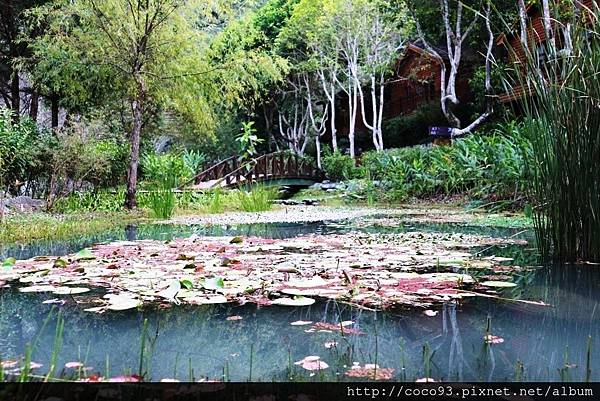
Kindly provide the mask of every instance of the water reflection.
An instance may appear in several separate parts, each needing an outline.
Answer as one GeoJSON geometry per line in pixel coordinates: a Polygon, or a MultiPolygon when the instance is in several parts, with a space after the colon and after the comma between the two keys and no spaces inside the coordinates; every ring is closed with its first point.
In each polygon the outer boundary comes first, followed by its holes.
{"type": "Polygon", "coordinates": [[[294,223],[245,224],[233,225],[186,225],[152,224],[129,225],[122,229],[113,229],[97,235],[86,236],[67,240],[40,240],[25,244],[16,244],[0,245],[0,259],[11,257],[18,259],[26,259],[40,255],[46,255],[59,256],[76,252],[95,243],[123,240],[131,241],[148,239],[161,240],[168,240],[178,237],[188,237],[192,235],[209,236],[253,236],[277,239],[281,239],[312,234],[342,234],[357,230],[370,233],[395,233],[409,231],[416,231],[474,234],[498,237],[506,237],[518,235],[517,238],[532,239],[531,231],[501,228],[489,228],[446,224],[401,224],[391,227],[382,226],[376,223],[361,224],[361,221],[344,220],[335,222],[329,221],[294,223]]]}
{"type": "MultiPolygon", "coordinates": [[[[82,360],[103,375],[108,360],[111,375],[137,371],[143,320],[149,319],[147,353],[153,356],[147,361],[152,379],[174,377],[184,380],[203,377],[221,378],[225,370],[228,380],[247,380],[252,357],[252,377],[257,380],[285,380],[299,376],[305,379],[343,380],[346,369],[354,362],[378,364],[383,367],[396,369],[396,380],[413,380],[428,374],[437,380],[498,381],[520,379],[536,381],[555,381],[560,379],[583,380],[585,376],[588,335],[596,342],[591,350],[591,379],[600,381],[600,322],[598,311],[600,300],[600,270],[584,266],[554,266],[536,272],[535,277],[524,293],[525,298],[544,300],[553,305],[549,307],[490,299],[469,299],[459,305],[448,304],[439,310],[437,316],[427,317],[419,310],[400,310],[384,313],[377,313],[330,302],[303,308],[236,306],[175,307],[165,310],[146,309],[140,312],[107,313],[102,315],[90,314],[75,305],[68,304],[59,308],[66,322],[59,363],[82,360]],[[306,332],[311,326],[293,326],[289,323],[299,320],[334,323],[351,319],[363,335],[345,335],[329,332],[306,332]],[[293,363],[309,355],[318,355],[331,367],[314,378],[293,363]],[[490,345],[483,341],[489,319],[492,334],[502,338],[504,343],[490,345]],[[423,359],[424,349],[428,349],[431,356],[429,365],[423,359]],[[338,346],[327,350],[324,343],[336,340],[338,346]],[[227,321],[227,316],[240,315],[240,321],[227,321]]],[[[26,343],[39,341],[33,359],[48,366],[54,340],[55,314],[50,320],[46,328],[40,331],[52,306],[39,303],[51,295],[21,294],[5,288],[1,294],[0,347],[2,360],[21,354],[26,343]]]]}

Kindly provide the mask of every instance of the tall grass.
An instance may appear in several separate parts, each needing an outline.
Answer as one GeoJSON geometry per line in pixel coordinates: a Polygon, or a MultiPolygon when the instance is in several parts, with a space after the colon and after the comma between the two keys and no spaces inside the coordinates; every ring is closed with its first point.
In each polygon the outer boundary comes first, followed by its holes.
{"type": "MultiPolygon", "coordinates": [[[[549,56],[549,61],[539,60],[537,49],[532,49],[527,58],[526,75],[517,70],[506,82],[510,85],[522,85],[530,89],[534,95],[522,98],[522,106],[525,112],[524,132],[532,144],[533,155],[527,168],[531,179],[530,193],[535,200],[535,227],[542,254],[560,261],[600,261],[600,175],[598,171],[600,160],[600,34],[598,22],[588,27],[580,21],[576,21],[576,28],[572,35],[574,48],[570,53],[547,47],[546,52],[549,56]]],[[[596,18],[600,14],[595,10],[596,18]]]]}
{"type": "Polygon", "coordinates": [[[153,213],[156,218],[168,219],[172,216],[175,208],[176,200],[173,190],[174,185],[172,180],[166,179],[158,183],[149,194],[149,205],[153,213]]]}
{"type": "Polygon", "coordinates": [[[250,212],[258,212],[270,210],[272,207],[272,202],[276,196],[276,190],[272,188],[268,188],[260,185],[257,185],[252,187],[250,191],[239,190],[238,197],[240,207],[243,211],[250,212]]]}

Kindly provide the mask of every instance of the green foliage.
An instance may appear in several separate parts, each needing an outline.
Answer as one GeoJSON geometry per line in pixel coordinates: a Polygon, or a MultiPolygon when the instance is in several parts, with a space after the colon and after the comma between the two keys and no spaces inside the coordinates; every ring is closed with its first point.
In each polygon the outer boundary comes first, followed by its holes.
{"type": "Polygon", "coordinates": [[[19,123],[14,124],[12,120],[12,113],[10,109],[0,108],[0,187],[26,181],[29,177],[31,172],[39,169],[42,159],[42,154],[46,137],[44,133],[40,133],[34,123],[30,120],[25,118],[21,119],[19,123]]]}
{"type": "Polygon", "coordinates": [[[569,55],[566,50],[557,51],[547,44],[546,53],[551,56],[546,60],[538,60],[537,49],[532,49],[526,64],[527,75],[523,76],[520,69],[511,77],[507,78],[507,85],[523,85],[533,89],[534,96],[523,98],[521,102],[526,115],[524,132],[532,144],[532,157],[527,169],[531,176],[530,193],[534,201],[534,219],[538,241],[543,255],[563,261],[574,262],[584,260],[600,262],[600,176],[598,172],[600,149],[600,109],[597,104],[600,97],[600,82],[597,78],[600,74],[600,25],[597,19],[593,27],[581,27],[575,20],[572,38],[573,48],[569,55]]]}
{"type": "Polygon", "coordinates": [[[191,179],[197,174],[206,159],[203,154],[199,152],[191,150],[185,150],[183,153],[173,152],[158,155],[154,153],[149,153],[144,155],[141,162],[142,170],[146,179],[153,182],[172,180],[171,183],[174,187],[191,179]]]}
{"type": "Polygon", "coordinates": [[[383,123],[383,128],[384,144],[389,148],[393,148],[414,145],[422,142],[428,138],[429,126],[442,126],[447,125],[447,121],[442,112],[438,102],[429,104],[425,104],[418,107],[415,112],[405,116],[399,116],[388,120],[383,123]]]}
{"type": "Polygon", "coordinates": [[[364,174],[381,183],[383,197],[389,200],[402,200],[410,196],[416,197],[467,193],[475,197],[501,199],[518,195],[525,190],[525,159],[529,153],[530,145],[520,132],[519,125],[508,124],[504,126],[498,126],[486,135],[472,135],[454,142],[452,146],[425,147],[421,146],[390,150],[382,152],[366,152],[361,159],[361,168],[364,174]]]}
{"type": "Polygon", "coordinates": [[[322,166],[325,173],[328,178],[333,181],[338,181],[349,180],[357,177],[359,172],[355,165],[355,161],[348,155],[344,155],[338,151],[332,152],[326,149],[322,159],[322,166]]]}
{"type": "Polygon", "coordinates": [[[241,156],[242,160],[248,160],[257,154],[256,145],[257,145],[265,141],[262,139],[257,137],[256,132],[253,121],[251,121],[242,123],[242,131],[240,135],[235,139],[239,143],[241,156]]]}
{"type": "Polygon", "coordinates": [[[255,185],[249,191],[241,190],[237,193],[240,207],[243,211],[250,212],[258,212],[270,210],[272,207],[272,202],[276,197],[276,189],[264,187],[265,186],[255,185]]]}
{"type": "Polygon", "coordinates": [[[169,180],[165,180],[154,187],[149,194],[149,203],[150,207],[153,212],[154,217],[162,219],[169,219],[173,214],[176,203],[175,195],[172,188],[169,184],[169,180]]]}

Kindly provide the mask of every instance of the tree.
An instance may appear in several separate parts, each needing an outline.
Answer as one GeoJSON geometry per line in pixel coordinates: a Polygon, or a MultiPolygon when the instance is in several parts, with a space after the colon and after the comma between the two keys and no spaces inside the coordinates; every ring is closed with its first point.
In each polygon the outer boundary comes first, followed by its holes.
{"type": "MultiPolygon", "coordinates": [[[[94,94],[101,94],[99,101],[121,116],[122,130],[127,133],[130,149],[125,207],[131,209],[136,207],[137,178],[140,155],[140,141],[143,131],[154,122],[162,110],[169,110],[175,115],[193,119],[197,125],[210,124],[212,116],[207,98],[210,92],[217,90],[211,85],[213,72],[202,57],[206,34],[197,27],[210,19],[215,10],[212,3],[177,0],[82,0],[77,2],[63,1],[59,3],[51,25],[52,29],[36,44],[38,60],[51,60],[60,72],[45,84],[51,88],[60,88],[65,93],[65,102],[76,110],[84,106],[88,98],[78,98],[77,94],[84,93],[96,82],[110,82],[94,94]],[[91,72],[65,82],[64,78],[79,70],[91,72]],[[60,45],[42,47],[54,41],[60,45]]],[[[41,63],[41,71],[48,69],[48,63],[41,63]]]]}
{"type": "MultiPolygon", "coordinates": [[[[25,29],[28,10],[48,2],[48,0],[3,0],[0,4],[0,94],[5,105],[13,110],[12,116],[13,122],[18,123],[22,110],[21,97],[23,89],[19,65],[20,59],[28,56],[29,50],[27,44],[23,39],[22,34],[25,29]]],[[[38,98],[35,88],[30,88],[31,96],[30,114],[33,118],[37,117],[37,104],[38,98]]],[[[34,34],[36,32],[28,32],[34,34]]]]}
{"type": "Polygon", "coordinates": [[[484,4],[479,4],[474,7],[466,7],[462,1],[457,1],[456,10],[452,11],[448,0],[439,0],[439,7],[440,17],[444,31],[446,45],[450,67],[448,72],[445,61],[429,42],[422,28],[418,17],[415,18],[418,33],[427,50],[440,61],[441,90],[440,103],[442,111],[452,128],[451,137],[459,137],[469,134],[486,121],[493,113],[493,102],[491,98],[493,90],[491,82],[491,71],[493,56],[494,35],[491,25],[491,13],[492,7],[491,0],[485,0],[484,4]],[[462,123],[452,108],[460,104],[456,89],[457,77],[460,71],[463,49],[468,37],[473,31],[480,18],[483,18],[487,38],[487,42],[484,55],[485,59],[485,87],[487,102],[486,110],[482,113],[467,126],[462,129],[462,123]],[[470,14],[470,22],[464,27],[465,12],[470,14]],[[484,13],[476,11],[483,8],[484,13]]]}

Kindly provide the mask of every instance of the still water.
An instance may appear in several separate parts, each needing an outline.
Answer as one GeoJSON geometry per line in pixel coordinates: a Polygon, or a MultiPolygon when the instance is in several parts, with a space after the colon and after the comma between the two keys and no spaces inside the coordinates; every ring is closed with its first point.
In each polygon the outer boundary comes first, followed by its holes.
{"type": "MultiPolygon", "coordinates": [[[[459,304],[440,307],[436,316],[426,316],[422,310],[369,311],[331,302],[299,308],[219,305],[198,307],[176,306],[166,309],[145,308],[141,311],[112,312],[99,315],[85,312],[75,305],[54,306],[40,303],[52,294],[22,294],[10,289],[3,289],[0,298],[0,356],[4,360],[22,355],[27,344],[36,344],[32,359],[47,368],[52,356],[58,309],[65,322],[57,366],[73,361],[82,361],[101,376],[139,373],[142,330],[146,333],[143,368],[152,379],[174,378],[186,380],[203,378],[235,380],[345,380],[344,372],[354,363],[376,363],[382,368],[395,368],[395,380],[413,380],[427,376],[439,380],[492,381],[517,380],[546,381],[591,379],[600,382],[600,269],[593,266],[545,266],[518,279],[519,287],[501,292],[502,297],[545,301],[551,307],[482,298],[467,298],[459,304]],[[311,325],[297,326],[289,324],[298,321],[336,323],[353,320],[357,334],[310,331],[311,325]],[[307,356],[319,356],[330,367],[312,375],[293,363],[307,356]],[[484,338],[489,323],[492,334],[502,339],[502,343],[486,344],[484,338]],[[591,335],[592,347],[587,346],[591,335]],[[237,320],[226,320],[234,315],[237,320]]],[[[3,248],[3,256],[26,258],[41,254],[63,254],[76,251],[94,242],[118,239],[168,239],[179,236],[200,235],[253,235],[279,238],[314,233],[339,233],[354,229],[350,223],[321,223],[308,224],[254,225],[203,228],[195,226],[141,226],[75,241],[37,243],[26,246],[3,248]]],[[[498,230],[446,225],[413,226],[394,228],[394,230],[458,231],[506,236],[516,234],[514,230],[498,230]]],[[[513,246],[486,250],[496,255],[513,256],[517,265],[535,264],[533,249],[513,246]]],[[[363,230],[381,230],[385,228],[368,227],[363,230]]]]}

